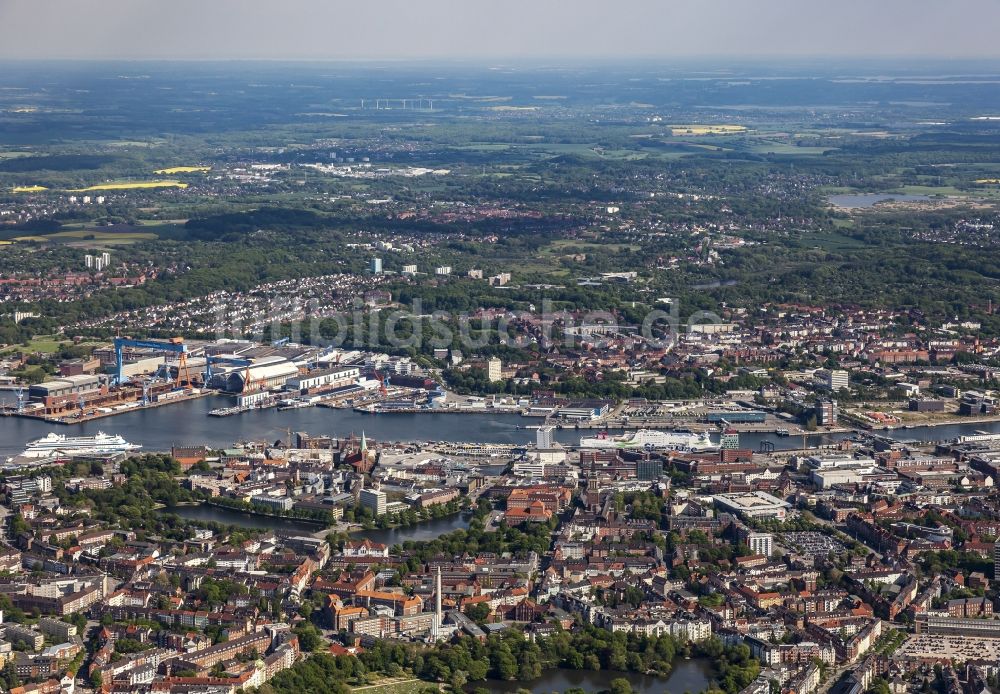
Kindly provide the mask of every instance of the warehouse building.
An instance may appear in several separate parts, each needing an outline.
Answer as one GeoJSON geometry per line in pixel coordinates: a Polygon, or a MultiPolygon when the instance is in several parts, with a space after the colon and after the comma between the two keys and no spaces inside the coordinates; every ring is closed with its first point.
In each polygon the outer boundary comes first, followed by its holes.
{"type": "Polygon", "coordinates": [[[717,507],[745,518],[769,518],[784,520],[790,504],[776,497],[761,491],[740,493],[720,494],[713,497],[717,507]]]}
{"type": "Polygon", "coordinates": [[[909,400],[908,409],[915,412],[942,412],[946,409],[944,401],[936,399],[923,399],[915,398],[909,400]]]}
{"type": "Polygon", "coordinates": [[[82,374],[80,375],[62,377],[30,386],[28,393],[29,400],[33,402],[42,403],[46,408],[57,407],[70,402],[75,403],[82,397],[86,399],[107,393],[107,386],[103,384],[98,376],[82,374]]]}
{"type": "Polygon", "coordinates": [[[307,374],[288,379],[285,387],[289,390],[304,393],[308,391],[319,389],[332,389],[354,384],[360,376],[360,367],[343,366],[313,371],[307,374]]]}
{"type": "Polygon", "coordinates": [[[721,411],[709,412],[706,416],[706,421],[710,423],[714,423],[718,424],[724,422],[731,424],[740,424],[763,423],[766,421],[766,412],[747,410],[735,410],[733,411],[721,411]]]}
{"type": "Polygon", "coordinates": [[[814,484],[820,489],[829,489],[834,486],[845,484],[861,484],[878,483],[884,485],[890,485],[893,489],[901,483],[895,472],[861,461],[857,461],[853,464],[835,467],[823,468],[811,471],[811,478],[814,484]]]}
{"type": "Polygon", "coordinates": [[[284,387],[291,378],[298,376],[298,368],[292,363],[281,358],[260,363],[256,363],[248,369],[237,369],[229,373],[225,379],[224,390],[234,393],[243,392],[246,388],[248,371],[251,385],[253,390],[284,387]]]}

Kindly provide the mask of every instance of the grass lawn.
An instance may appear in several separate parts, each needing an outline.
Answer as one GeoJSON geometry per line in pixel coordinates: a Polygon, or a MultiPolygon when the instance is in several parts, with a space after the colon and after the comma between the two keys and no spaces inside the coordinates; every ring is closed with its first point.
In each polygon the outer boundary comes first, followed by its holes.
{"type": "Polygon", "coordinates": [[[804,234],[801,240],[804,245],[812,246],[820,248],[826,251],[834,252],[848,250],[856,250],[867,246],[864,242],[853,238],[836,233],[832,232],[820,232],[804,234]]]}
{"type": "Polygon", "coordinates": [[[75,189],[67,191],[80,193],[87,192],[113,190],[148,189],[166,187],[187,188],[189,184],[176,181],[168,180],[157,181],[123,182],[99,184],[79,189],[75,189]]]}
{"type": "Polygon", "coordinates": [[[630,149],[626,148],[620,149],[597,148],[596,143],[531,143],[517,142],[515,143],[476,143],[465,145],[457,145],[449,148],[458,151],[493,152],[515,150],[522,153],[529,153],[556,155],[572,155],[589,158],[602,159],[632,160],[643,159],[650,155],[660,155],[657,150],[630,149]]]}
{"type": "Polygon", "coordinates": [[[589,158],[605,159],[630,159],[645,158],[645,153],[639,150],[598,148],[596,143],[541,143],[521,146],[524,150],[535,152],[541,152],[554,155],[572,155],[589,158]]]}
{"type": "Polygon", "coordinates": [[[607,253],[614,252],[627,248],[633,251],[640,251],[643,247],[633,244],[609,243],[605,244],[571,239],[555,239],[547,247],[542,249],[542,253],[547,255],[568,253],[570,248],[575,249],[579,249],[584,252],[603,252],[607,253]]]}
{"type": "Polygon", "coordinates": [[[519,264],[518,270],[530,276],[546,277],[550,282],[564,282],[571,274],[569,269],[563,268],[540,262],[531,262],[529,261],[519,264]]]}
{"type": "Polygon", "coordinates": [[[367,694],[414,694],[425,691],[429,687],[436,687],[434,683],[427,682],[414,678],[388,678],[372,685],[353,687],[351,691],[358,692],[364,692],[367,694]]]}
{"type": "Polygon", "coordinates": [[[138,220],[138,225],[144,227],[153,227],[165,225],[171,225],[175,226],[184,224],[189,220],[185,218],[179,219],[160,220],[152,219],[138,220]]]}
{"type": "Polygon", "coordinates": [[[474,144],[462,145],[454,145],[449,147],[449,149],[461,151],[478,151],[482,152],[497,151],[504,151],[510,149],[512,145],[505,143],[472,143],[474,144]]]}
{"type": "Polygon", "coordinates": [[[828,151],[834,150],[835,148],[807,146],[798,146],[793,144],[768,140],[763,140],[755,143],[749,148],[750,152],[761,154],[804,155],[821,155],[828,151]]]}
{"type": "Polygon", "coordinates": [[[167,144],[167,140],[155,137],[148,140],[113,140],[105,142],[106,145],[116,147],[152,147],[167,144]]]}
{"type": "Polygon", "coordinates": [[[111,245],[125,245],[147,240],[154,240],[158,238],[157,234],[149,232],[110,232],[91,230],[75,230],[71,231],[63,231],[45,235],[35,235],[16,237],[14,241],[31,241],[69,244],[84,247],[94,245],[106,246],[111,245]]]}
{"type": "Polygon", "coordinates": [[[905,185],[898,189],[899,193],[911,195],[949,195],[965,196],[969,194],[952,186],[936,186],[914,185],[905,185]]]}
{"type": "Polygon", "coordinates": [[[37,336],[30,341],[27,347],[19,345],[13,345],[4,350],[5,353],[21,351],[30,352],[39,352],[49,354],[56,353],[59,349],[61,344],[69,341],[64,339],[60,340],[55,336],[37,336]]]}

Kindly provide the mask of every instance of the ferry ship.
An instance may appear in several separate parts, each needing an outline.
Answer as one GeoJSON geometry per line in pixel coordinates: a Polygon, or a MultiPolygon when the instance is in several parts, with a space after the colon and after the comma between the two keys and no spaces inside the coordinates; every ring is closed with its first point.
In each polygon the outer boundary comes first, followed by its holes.
{"type": "Polygon", "coordinates": [[[126,442],[120,435],[109,435],[99,431],[95,436],[87,437],[72,437],[51,433],[44,437],[28,443],[22,455],[29,458],[38,458],[59,455],[112,455],[137,450],[142,446],[126,442]]]}
{"type": "Polygon", "coordinates": [[[667,450],[690,452],[710,451],[718,449],[718,445],[713,442],[708,432],[698,433],[666,432],[642,429],[616,437],[609,437],[606,433],[602,433],[595,437],[585,437],[580,439],[580,448],[667,450]]]}

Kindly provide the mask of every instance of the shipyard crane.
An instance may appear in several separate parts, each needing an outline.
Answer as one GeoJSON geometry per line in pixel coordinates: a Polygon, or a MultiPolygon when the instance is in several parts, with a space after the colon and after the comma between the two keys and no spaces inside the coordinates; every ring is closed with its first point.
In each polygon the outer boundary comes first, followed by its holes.
{"type": "Polygon", "coordinates": [[[187,351],[179,353],[178,358],[178,370],[177,374],[176,385],[179,386],[183,383],[187,383],[190,387],[192,383],[190,372],[187,361],[187,351]]]}
{"type": "Polygon", "coordinates": [[[248,393],[252,391],[252,379],[250,371],[250,365],[249,364],[245,367],[243,387],[242,393],[248,393]]]}
{"type": "Polygon", "coordinates": [[[141,340],[117,337],[114,340],[114,347],[116,368],[113,378],[114,384],[120,386],[125,380],[123,372],[123,349],[127,347],[134,348],[146,348],[170,352],[179,355],[178,385],[180,381],[182,368],[186,371],[188,349],[181,337],[175,337],[168,340],[145,339],[141,340]]]}
{"type": "Polygon", "coordinates": [[[334,356],[334,363],[339,365],[342,353],[334,349],[332,349],[315,356],[311,358],[307,365],[307,369],[311,370],[318,367],[319,363],[332,355],[334,356]]]}
{"type": "Polygon", "coordinates": [[[390,379],[388,375],[383,377],[379,372],[375,371],[374,374],[379,383],[379,390],[383,397],[388,396],[388,388],[390,384],[390,379]]]}

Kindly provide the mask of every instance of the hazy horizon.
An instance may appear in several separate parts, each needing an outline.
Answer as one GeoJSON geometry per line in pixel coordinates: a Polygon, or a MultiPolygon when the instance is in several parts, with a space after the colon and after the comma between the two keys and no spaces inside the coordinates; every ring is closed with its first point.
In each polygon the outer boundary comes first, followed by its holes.
{"type": "Polygon", "coordinates": [[[885,0],[875,3],[847,0],[834,8],[825,3],[789,0],[760,0],[752,4],[738,0],[622,0],[613,6],[596,0],[578,0],[572,4],[519,0],[489,5],[459,0],[374,0],[363,5],[319,0],[288,0],[280,4],[258,0],[173,0],[169,4],[147,0],[4,0],[0,5],[0,24],[10,29],[0,47],[0,59],[355,61],[460,61],[643,60],[698,58],[725,59],[916,59],[960,60],[1000,58],[993,34],[1000,21],[1000,3],[995,0],[956,0],[951,3],[933,3],[928,0],[885,0]]]}

